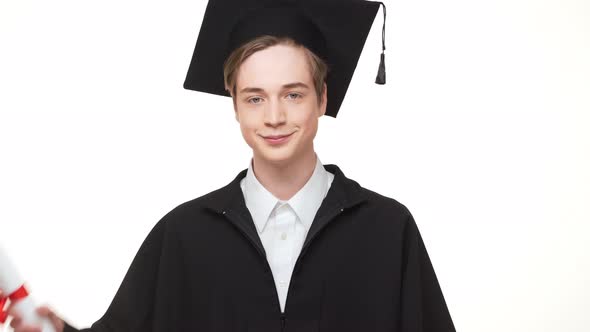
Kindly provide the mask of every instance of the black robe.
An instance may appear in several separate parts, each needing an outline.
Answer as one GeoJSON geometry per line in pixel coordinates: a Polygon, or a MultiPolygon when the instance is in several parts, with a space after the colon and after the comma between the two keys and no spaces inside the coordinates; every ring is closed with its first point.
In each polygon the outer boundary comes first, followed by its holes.
{"type": "MultiPolygon", "coordinates": [[[[323,165],[335,178],[315,217],[293,270],[284,313],[280,311],[279,301],[270,267],[267,262],[264,249],[244,200],[239,182],[247,174],[245,169],[228,185],[177,207],[162,218],[149,234],[140,248],[110,306],[102,318],[83,331],[142,332],[196,331],[201,332],[239,331],[274,332],[333,332],[356,331],[360,332],[401,331],[406,332],[455,331],[452,321],[426,250],[414,220],[406,207],[394,200],[366,189],[344,175],[336,165],[323,165]]],[[[65,332],[78,331],[67,324],[65,332]]]]}

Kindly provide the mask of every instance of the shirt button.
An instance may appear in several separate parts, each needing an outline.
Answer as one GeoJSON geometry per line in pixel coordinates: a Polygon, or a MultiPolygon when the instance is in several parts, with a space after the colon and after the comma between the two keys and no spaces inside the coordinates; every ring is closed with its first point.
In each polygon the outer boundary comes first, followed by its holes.
{"type": "Polygon", "coordinates": [[[281,288],[282,286],[282,288],[286,287],[287,283],[286,281],[280,281],[279,284],[281,288]]]}
{"type": "Polygon", "coordinates": [[[287,238],[287,234],[283,232],[281,235],[281,239],[284,240],[287,238]]]}

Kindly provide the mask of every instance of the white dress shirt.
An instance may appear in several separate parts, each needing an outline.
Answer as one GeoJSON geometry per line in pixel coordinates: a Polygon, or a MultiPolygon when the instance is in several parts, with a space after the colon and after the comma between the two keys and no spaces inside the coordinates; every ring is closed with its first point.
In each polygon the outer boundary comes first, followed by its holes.
{"type": "Polygon", "coordinates": [[[314,218],[334,179],[334,175],[326,170],[316,155],[316,164],[313,174],[303,187],[292,197],[286,201],[280,200],[271,193],[259,182],[254,173],[251,160],[246,176],[241,180],[240,184],[245,200],[246,205],[251,214],[266,253],[266,257],[272,272],[282,312],[284,311],[290,280],[295,263],[301,251],[303,244],[314,218]]]}

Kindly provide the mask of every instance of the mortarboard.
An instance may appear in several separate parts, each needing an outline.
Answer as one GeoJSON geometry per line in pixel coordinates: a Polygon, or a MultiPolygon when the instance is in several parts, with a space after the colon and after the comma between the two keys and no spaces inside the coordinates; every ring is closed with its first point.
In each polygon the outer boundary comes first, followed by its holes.
{"type": "Polygon", "coordinates": [[[271,35],[281,37],[290,37],[315,53],[327,63],[329,70],[327,78],[328,92],[328,100],[326,115],[336,117],[349,85],[365,42],[380,5],[383,5],[382,53],[376,83],[385,84],[384,52],[385,48],[385,5],[381,2],[358,0],[210,0],[206,9],[193,55],[184,84],[183,88],[225,96],[230,96],[229,92],[225,90],[223,76],[223,64],[232,51],[251,39],[263,35],[271,35]]]}

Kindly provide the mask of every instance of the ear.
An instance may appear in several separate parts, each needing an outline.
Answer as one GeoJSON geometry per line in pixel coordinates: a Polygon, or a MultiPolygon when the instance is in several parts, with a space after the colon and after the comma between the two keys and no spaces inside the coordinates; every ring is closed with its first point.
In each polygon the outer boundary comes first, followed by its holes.
{"type": "Polygon", "coordinates": [[[320,109],[320,113],[318,117],[325,115],[326,110],[327,106],[327,85],[325,82],[323,85],[323,90],[321,98],[320,109]]]}

